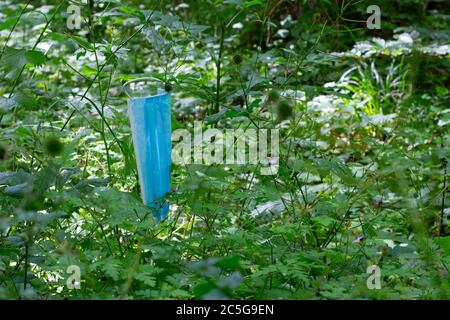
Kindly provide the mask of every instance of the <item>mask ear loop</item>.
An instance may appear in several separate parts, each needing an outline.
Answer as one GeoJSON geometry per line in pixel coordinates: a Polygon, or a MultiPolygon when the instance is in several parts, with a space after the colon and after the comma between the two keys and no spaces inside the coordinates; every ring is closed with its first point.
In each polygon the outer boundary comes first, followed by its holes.
{"type": "MultiPolygon", "coordinates": [[[[139,78],[128,81],[122,86],[123,90],[130,99],[133,98],[133,97],[130,91],[129,85],[134,83],[141,82],[153,82],[162,83],[162,81],[160,79],[152,77],[142,77],[144,78],[139,78]]],[[[161,91],[165,91],[162,89],[161,89],[157,86],[156,85],[157,91],[156,96],[158,93],[159,95],[161,91]]]]}

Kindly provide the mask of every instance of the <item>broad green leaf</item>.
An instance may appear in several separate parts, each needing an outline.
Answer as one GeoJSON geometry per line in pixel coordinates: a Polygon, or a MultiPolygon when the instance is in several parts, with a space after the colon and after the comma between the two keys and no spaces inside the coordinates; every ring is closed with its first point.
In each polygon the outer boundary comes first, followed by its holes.
{"type": "Polygon", "coordinates": [[[90,43],[85,39],[79,36],[69,35],[69,36],[72,40],[83,48],[89,51],[92,51],[93,49],[93,47],[91,43],[90,43]]]}
{"type": "Polygon", "coordinates": [[[3,113],[4,113],[12,109],[18,105],[17,101],[15,99],[9,98],[0,97],[0,114],[3,113]]]}
{"type": "Polygon", "coordinates": [[[3,59],[3,67],[8,73],[8,78],[14,78],[25,65],[30,64],[36,66],[41,66],[46,62],[46,58],[45,54],[40,51],[36,50],[17,49],[12,47],[7,47],[4,54],[3,59]]]}
{"type": "Polygon", "coordinates": [[[450,256],[450,236],[446,236],[448,237],[443,237],[435,238],[434,241],[437,244],[443,249],[446,254],[446,255],[450,256]]]}
{"type": "Polygon", "coordinates": [[[13,27],[16,22],[19,18],[17,17],[13,17],[5,20],[4,22],[0,23],[0,31],[3,30],[9,29],[13,27]]]}
{"type": "Polygon", "coordinates": [[[103,269],[107,275],[114,279],[115,280],[119,280],[120,272],[120,271],[122,268],[120,264],[120,260],[115,259],[116,258],[111,258],[106,259],[103,264],[103,269]]]}
{"type": "Polygon", "coordinates": [[[50,32],[46,34],[48,35],[47,36],[54,40],[61,41],[69,39],[67,38],[69,37],[65,34],[56,32],[50,32]]]}
{"type": "Polygon", "coordinates": [[[45,54],[40,51],[36,50],[30,50],[25,52],[25,55],[27,62],[35,66],[40,66],[44,64],[47,59],[45,55],[45,54]]]}

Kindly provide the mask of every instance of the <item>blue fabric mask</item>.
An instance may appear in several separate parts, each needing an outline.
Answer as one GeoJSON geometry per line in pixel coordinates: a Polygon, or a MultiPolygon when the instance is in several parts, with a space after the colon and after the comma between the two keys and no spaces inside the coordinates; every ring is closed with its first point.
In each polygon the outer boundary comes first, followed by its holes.
{"type": "Polygon", "coordinates": [[[131,97],[128,101],[128,108],[131,124],[134,147],[141,191],[142,197],[144,204],[154,208],[154,214],[158,222],[167,216],[169,209],[169,205],[165,203],[163,198],[170,190],[171,143],[171,103],[170,94],[159,88],[157,94],[143,97],[131,97]]]}

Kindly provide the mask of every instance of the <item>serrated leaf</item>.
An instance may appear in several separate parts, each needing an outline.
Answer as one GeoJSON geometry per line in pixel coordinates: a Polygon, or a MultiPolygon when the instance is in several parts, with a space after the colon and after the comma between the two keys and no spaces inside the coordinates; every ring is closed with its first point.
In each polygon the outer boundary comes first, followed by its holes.
{"type": "Polygon", "coordinates": [[[221,267],[225,269],[229,269],[234,270],[240,269],[239,257],[235,256],[228,256],[217,261],[216,264],[216,265],[221,267]]]}
{"type": "Polygon", "coordinates": [[[48,35],[47,36],[54,40],[61,41],[69,39],[67,38],[69,37],[65,34],[56,32],[50,32],[46,34],[48,35]]]}
{"type": "Polygon", "coordinates": [[[236,108],[230,108],[228,109],[223,109],[216,113],[209,116],[207,116],[206,121],[207,124],[215,123],[224,118],[231,118],[236,117],[243,114],[242,113],[242,112],[236,108]]]}
{"type": "Polygon", "coordinates": [[[14,76],[15,73],[24,66],[27,62],[25,55],[26,50],[22,49],[16,49],[11,47],[7,47],[4,52],[3,61],[3,66],[5,70],[9,72],[8,76],[14,76]]]}
{"type": "Polygon", "coordinates": [[[3,21],[0,25],[0,31],[3,30],[10,29],[16,22],[19,18],[17,17],[7,18],[4,22],[3,21]]]}
{"type": "Polygon", "coordinates": [[[103,269],[108,276],[115,280],[119,280],[120,271],[121,267],[119,261],[113,258],[109,258],[104,262],[104,266],[103,269]]]}
{"type": "Polygon", "coordinates": [[[3,113],[8,111],[12,109],[18,105],[17,101],[15,99],[0,97],[0,113],[3,113]]]}
{"type": "Polygon", "coordinates": [[[45,63],[46,59],[45,54],[40,51],[36,50],[17,49],[8,46],[5,50],[3,61],[3,65],[4,69],[8,72],[7,77],[10,78],[14,78],[25,65],[30,64],[36,66],[40,66],[45,63]]]}
{"type": "Polygon", "coordinates": [[[70,35],[70,38],[76,43],[82,47],[87,50],[92,51],[93,49],[92,45],[88,41],[83,38],[78,36],[70,35]]]}
{"type": "Polygon", "coordinates": [[[11,196],[19,197],[23,196],[29,191],[31,187],[29,183],[26,182],[21,184],[6,187],[4,190],[5,193],[11,196]]]}
{"type": "Polygon", "coordinates": [[[28,173],[22,170],[21,170],[17,172],[0,172],[0,185],[14,185],[30,181],[33,177],[28,173]]]}
{"type": "Polygon", "coordinates": [[[320,224],[326,227],[330,227],[335,221],[336,220],[328,216],[324,215],[319,215],[311,218],[311,220],[320,224]]]}
{"type": "Polygon", "coordinates": [[[319,159],[315,161],[319,167],[318,170],[322,175],[326,175],[332,173],[339,177],[342,181],[344,183],[348,185],[354,185],[358,183],[357,179],[353,176],[352,172],[346,165],[339,161],[335,159],[319,159]]]}
{"type": "Polygon", "coordinates": [[[437,244],[441,247],[446,254],[450,256],[450,236],[446,236],[448,237],[443,237],[435,238],[434,241],[437,244]]]}
{"type": "Polygon", "coordinates": [[[47,59],[44,53],[40,51],[36,50],[30,50],[25,52],[25,55],[27,62],[35,66],[39,66],[43,65],[46,61],[47,59]]]}
{"type": "Polygon", "coordinates": [[[141,281],[145,284],[151,287],[153,287],[156,283],[156,279],[155,277],[145,273],[139,273],[134,276],[134,278],[137,280],[141,281]]]}
{"type": "Polygon", "coordinates": [[[38,103],[36,99],[36,97],[30,90],[26,89],[26,90],[19,90],[15,96],[15,99],[17,103],[27,108],[31,108],[33,109],[38,107],[38,103]]]}

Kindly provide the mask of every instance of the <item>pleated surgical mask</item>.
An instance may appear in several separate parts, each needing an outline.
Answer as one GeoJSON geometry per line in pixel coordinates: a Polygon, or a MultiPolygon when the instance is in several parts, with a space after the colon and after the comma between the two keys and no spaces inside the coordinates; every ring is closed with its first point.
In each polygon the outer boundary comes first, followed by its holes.
{"type": "Polygon", "coordinates": [[[164,201],[164,197],[170,190],[171,143],[171,101],[170,94],[162,89],[158,88],[157,79],[149,78],[143,78],[130,81],[123,85],[128,96],[128,109],[131,125],[134,148],[141,192],[143,203],[153,208],[155,217],[159,221],[165,218],[169,211],[169,205],[164,201]],[[129,90],[131,85],[134,85],[133,91],[129,90]],[[150,83],[152,84],[142,86],[142,83],[150,83]]]}

